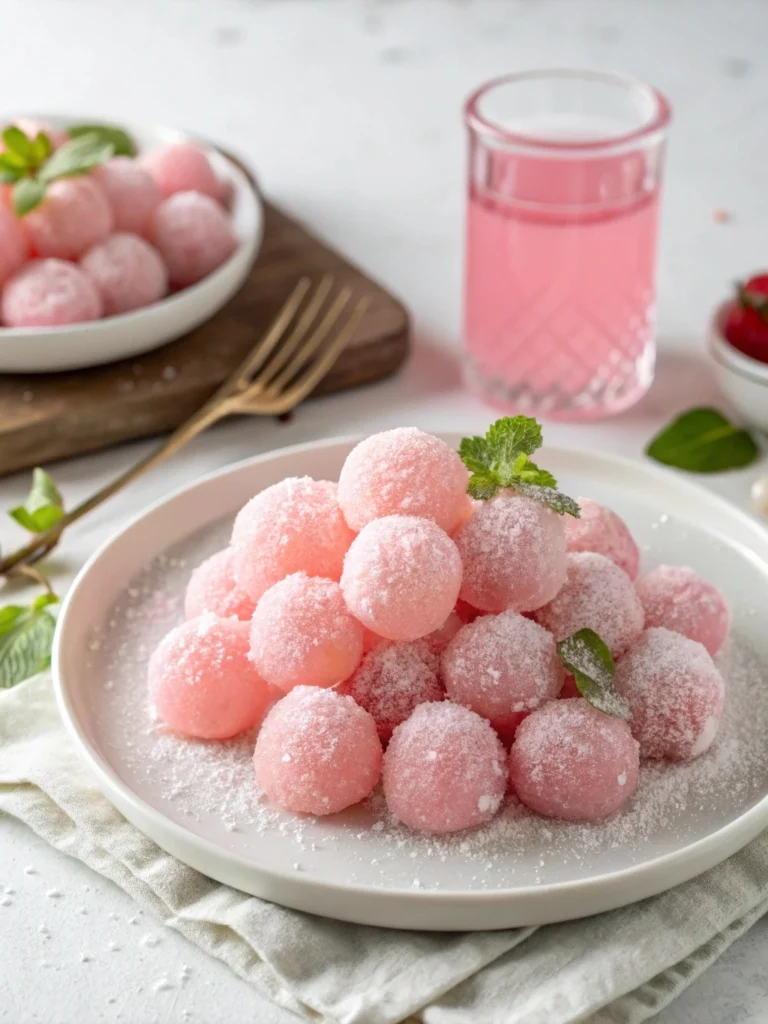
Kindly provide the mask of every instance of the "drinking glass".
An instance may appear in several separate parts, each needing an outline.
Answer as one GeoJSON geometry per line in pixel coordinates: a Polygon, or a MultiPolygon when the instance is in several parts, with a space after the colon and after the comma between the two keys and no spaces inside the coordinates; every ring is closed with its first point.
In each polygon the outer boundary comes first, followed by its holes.
{"type": "Polygon", "coordinates": [[[470,388],[498,408],[552,419],[575,420],[610,416],[633,405],[651,385],[655,368],[654,307],[659,205],[665,144],[671,111],[668,101],[653,87],[620,75],[574,70],[541,70],[508,75],[481,86],[467,101],[464,114],[469,136],[469,179],[465,269],[464,370],[470,388]]]}

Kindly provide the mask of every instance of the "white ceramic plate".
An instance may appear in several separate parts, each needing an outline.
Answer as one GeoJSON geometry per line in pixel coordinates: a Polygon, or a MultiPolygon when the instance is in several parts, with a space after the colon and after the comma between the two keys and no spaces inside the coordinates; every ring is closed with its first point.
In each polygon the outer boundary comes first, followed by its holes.
{"type": "Polygon", "coordinates": [[[286,449],[239,464],[201,480],[151,508],[97,552],[80,573],[62,609],[53,657],[59,705],[74,742],[109,798],[127,818],[169,852],[215,879],[286,906],[362,923],[403,928],[452,930],[491,929],[550,922],[592,914],[652,895],[692,877],[731,855],[768,825],[768,639],[764,621],[768,584],[768,533],[746,515],[679,476],[652,466],[600,455],[549,448],[538,461],[555,473],[565,491],[602,500],[623,514],[644,550],[644,569],[660,562],[689,563],[726,592],[734,610],[734,641],[723,667],[729,683],[726,721],[714,748],[692,765],[643,768],[640,790],[628,807],[601,825],[584,825],[547,821],[510,806],[489,827],[436,841],[410,832],[388,821],[379,800],[320,821],[272,810],[258,796],[249,761],[253,738],[224,745],[188,742],[161,734],[148,713],[144,677],[150,647],[181,617],[180,600],[191,566],[226,543],[234,512],[255,492],[291,474],[335,479],[354,440],[341,439],[286,449]]]}
{"type": "MultiPolygon", "coordinates": [[[[181,336],[212,316],[232,297],[245,281],[261,246],[263,231],[263,209],[261,200],[249,179],[236,164],[214,149],[204,146],[217,173],[232,184],[232,203],[230,211],[239,246],[226,262],[201,281],[143,309],[86,323],[45,329],[0,327],[0,373],[41,373],[75,369],[107,363],[147,352],[181,336]]],[[[174,129],[120,122],[120,126],[133,137],[140,152],[149,152],[166,144],[190,140],[190,136],[174,129]]],[[[57,128],[88,119],[43,116],[39,117],[57,128]]]]}

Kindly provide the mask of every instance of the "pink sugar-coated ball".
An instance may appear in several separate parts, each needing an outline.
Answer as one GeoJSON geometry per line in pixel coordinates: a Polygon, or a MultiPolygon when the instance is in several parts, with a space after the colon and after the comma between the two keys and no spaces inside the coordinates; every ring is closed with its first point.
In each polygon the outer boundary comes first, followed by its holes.
{"type": "Polygon", "coordinates": [[[104,240],[113,229],[113,216],[108,200],[99,185],[91,177],[79,176],[55,181],[49,185],[43,203],[24,216],[23,223],[34,251],[39,256],[66,259],[77,259],[90,247],[104,240]]]}
{"type": "Polygon", "coordinates": [[[267,682],[285,692],[299,685],[330,687],[348,679],[359,665],[362,657],[362,627],[347,610],[339,584],[332,580],[295,573],[276,583],[261,597],[254,612],[250,626],[251,657],[259,672],[267,682]]]}
{"type": "Polygon", "coordinates": [[[681,761],[693,759],[707,750],[715,739],[722,716],[725,693],[724,682],[717,668],[703,645],[680,634],[660,627],[646,629],[635,645],[618,661],[616,673],[616,687],[629,701],[632,713],[631,725],[633,734],[639,740],[642,757],[681,761]]]}
{"type": "Polygon", "coordinates": [[[420,704],[408,719],[395,729],[384,756],[383,777],[384,793],[389,810],[404,823],[414,829],[434,834],[454,832],[485,823],[491,819],[502,803],[507,783],[507,773],[504,748],[487,721],[466,708],[448,701],[420,704]]]}
{"type": "Polygon", "coordinates": [[[91,281],[77,265],[58,259],[44,259],[30,262],[8,281],[3,289],[0,310],[0,318],[6,327],[52,327],[84,322],[97,319],[103,314],[103,304],[99,294],[91,281]]]}
{"type": "Polygon", "coordinates": [[[195,192],[219,201],[222,194],[221,185],[204,150],[192,143],[178,143],[169,145],[148,154],[142,160],[142,164],[154,179],[164,197],[183,192],[195,192]]]}
{"type": "Polygon", "coordinates": [[[442,440],[415,428],[398,428],[370,436],[355,447],[346,459],[339,478],[339,501],[348,524],[358,531],[375,519],[398,514],[429,518],[447,532],[453,530],[466,510],[467,471],[458,455],[442,440]]]}
{"type": "Polygon", "coordinates": [[[444,531],[430,520],[413,516],[394,515],[371,521],[353,541],[345,558],[341,586],[348,606],[357,619],[380,636],[392,640],[415,640],[441,627],[455,605],[461,581],[462,565],[456,546],[444,531]]]}
{"type": "Polygon", "coordinates": [[[464,572],[460,595],[463,600],[480,611],[498,612],[510,609],[520,612],[535,610],[551,600],[563,584],[566,573],[566,540],[561,517],[545,506],[531,499],[508,492],[503,492],[489,501],[475,501],[473,515],[456,533],[454,538],[462,558],[464,572]]]}
{"type": "Polygon", "coordinates": [[[439,628],[428,634],[423,639],[433,653],[440,655],[445,649],[464,624],[454,609],[449,615],[444,622],[439,628]]]}
{"type": "Polygon", "coordinates": [[[720,651],[727,637],[730,625],[730,612],[724,597],[716,587],[699,576],[691,568],[684,566],[661,565],[642,578],[637,584],[637,592],[644,609],[646,627],[659,626],[682,634],[702,644],[713,657],[720,651]]]}
{"type": "Polygon", "coordinates": [[[94,179],[102,189],[112,209],[115,231],[143,235],[149,231],[154,213],[159,206],[163,197],[158,185],[150,173],[136,160],[126,156],[117,156],[94,169],[92,173],[94,179]]]}
{"type": "Polygon", "coordinates": [[[155,650],[149,660],[148,677],[150,697],[163,721],[173,732],[202,739],[226,739],[254,726],[260,721],[273,696],[265,681],[259,676],[249,656],[248,625],[233,618],[222,619],[208,612],[197,618],[190,620],[170,631],[155,650]]]}
{"type": "Polygon", "coordinates": [[[382,742],[388,741],[395,727],[407,719],[419,704],[443,700],[444,693],[439,677],[439,660],[424,639],[410,642],[385,643],[367,654],[351,678],[344,684],[343,691],[351,696],[373,716],[382,742]]]}
{"type": "Polygon", "coordinates": [[[591,551],[604,555],[626,572],[630,579],[635,580],[639,571],[640,552],[626,524],[614,511],[588,498],[579,497],[577,500],[580,507],[581,517],[564,516],[564,524],[568,550],[575,552],[591,551]]]}
{"type": "Polygon", "coordinates": [[[190,578],[185,595],[184,611],[187,619],[195,618],[207,611],[223,618],[234,617],[242,621],[249,621],[255,608],[255,603],[236,582],[234,576],[234,556],[232,550],[227,548],[214,554],[200,564],[193,572],[190,578]]]}
{"type": "Polygon", "coordinates": [[[231,545],[235,554],[235,578],[255,602],[273,584],[293,573],[303,571],[308,574],[338,581],[341,576],[345,555],[355,536],[346,524],[337,501],[337,484],[327,481],[317,481],[307,477],[292,477],[272,485],[251,499],[239,512],[234,523],[231,545]]]}
{"type": "Polygon", "coordinates": [[[22,267],[29,253],[29,243],[20,221],[13,211],[4,205],[0,205],[0,287],[14,274],[22,267]]]}
{"type": "Polygon", "coordinates": [[[329,689],[299,685],[274,705],[265,719],[258,736],[253,757],[256,779],[269,800],[281,807],[294,812],[321,815],[333,814],[361,801],[370,794],[378,782],[381,774],[382,750],[373,718],[350,697],[329,689]]]}
{"type": "Polygon", "coordinates": [[[480,617],[460,630],[446,648],[442,656],[442,674],[447,693],[450,699],[469,708],[489,720],[505,741],[511,740],[516,728],[525,716],[545,703],[557,697],[563,684],[564,670],[552,635],[536,623],[512,611],[480,617]]]}
{"type": "Polygon", "coordinates": [[[598,633],[614,657],[623,653],[637,640],[643,629],[643,609],[634,587],[627,574],[604,555],[592,552],[568,553],[567,560],[567,579],[555,598],[535,612],[535,619],[553,634],[558,642],[583,628],[588,628],[598,633]]]}
{"type": "Polygon", "coordinates": [[[222,265],[237,248],[237,238],[227,215],[213,199],[196,192],[178,192],[162,202],[154,216],[149,236],[167,265],[171,282],[178,287],[186,287],[202,279],[222,265]]]}
{"type": "Polygon", "coordinates": [[[551,702],[533,713],[520,725],[509,755],[510,782],[517,796],[528,808],[548,817],[579,821],[594,821],[609,815],[623,805],[636,789],[639,766],[638,745],[626,721],[606,715],[581,698],[551,702]]]}
{"type": "Polygon", "coordinates": [[[102,297],[105,315],[116,315],[144,307],[158,301],[166,295],[168,290],[168,273],[159,253],[144,239],[134,234],[121,233],[113,235],[89,249],[80,261],[83,270],[93,283],[102,297]]]}

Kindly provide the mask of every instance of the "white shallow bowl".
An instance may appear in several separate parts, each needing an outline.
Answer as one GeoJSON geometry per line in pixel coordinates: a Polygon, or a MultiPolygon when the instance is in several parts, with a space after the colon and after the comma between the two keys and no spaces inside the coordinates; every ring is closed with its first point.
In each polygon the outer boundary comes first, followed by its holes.
{"type": "Polygon", "coordinates": [[[717,311],[711,323],[708,338],[708,345],[719,384],[728,399],[750,424],[768,432],[768,366],[736,350],[724,338],[722,327],[727,308],[725,303],[717,311]]]}
{"type": "MultiPolygon", "coordinates": [[[[0,373],[42,373],[84,368],[135,356],[156,348],[179,337],[214,315],[237,291],[245,281],[260,248],[263,234],[263,209],[261,200],[251,182],[237,165],[221,153],[195,139],[207,152],[216,172],[232,185],[232,203],[230,213],[239,245],[227,261],[201,281],[145,308],[91,322],[53,328],[0,328],[0,373]]],[[[119,122],[132,137],[140,152],[149,152],[167,144],[191,140],[191,135],[169,128],[119,122]]],[[[85,119],[41,116],[40,120],[62,128],[85,119]]]]}
{"type": "Polygon", "coordinates": [[[734,610],[734,642],[724,670],[729,683],[726,720],[714,748],[691,765],[643,768],[641,790],[626,810],[595,826],[550,821],[507,808],[490,826],[437,841],[390,823],[377,799],[324,820],[297,816],[270,808],[259,798],[250,764],[253,738],[224,744],[195,743],[161,734],[148,711],[144,683],[147,655],[162,634],[181,618],[181,596],[192,565],[226,543],[234,514],[251,495],[287,476],[304,474],[335,479],[355,439],[339,439],[291,448],[240,463],[203,479],[150,508],[97,552],[80,573],[62,608],[52,661],[59,706],[71,737],[108,798],[133,823],[171,854],[221,882],[289,907],[355,922],[408,929],[471,930],[543,924],[592,914],[648,897],[697,875],[741,848],[768,824],[768,638],[762,614],[768,594],[768,531],[726,502],[667,471],[622,459],[561,449],[544,450],[540,462],[555,473],[565,491],[605,501],[625,517],[642,548],[645,569],[661,562],[689,563],[724,590],[734,610]]]}

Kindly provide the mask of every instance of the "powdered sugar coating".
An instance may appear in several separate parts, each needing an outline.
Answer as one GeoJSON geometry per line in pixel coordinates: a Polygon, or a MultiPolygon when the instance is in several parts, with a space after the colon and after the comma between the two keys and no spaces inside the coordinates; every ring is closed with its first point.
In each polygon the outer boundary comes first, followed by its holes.
{"type": "Polygon", "coordinates": [[[485,615],[462,627],[442,655],[442,674],[448,697],[488,719],[505,740],[509,740],[524,717],[544,703],[557,697],[563,684],[564,669],[558,655],[554,637],[539,624],[511,611],[495,615],[485,615]]]}
{"type": "Polygon", "coordinates": [[[135,159],[125,156],[116,156],[93,170],[92,176],[102,189],[110,205],[114,221],[114,230],[118,232],[127,232],[142,235],[149,230],[152,218],[163,197],[159,187],[150,173],[135,159]]]}
{"type": "Polygon", "coordinates": [[[274,706],[265,719],[256,742],[253,761],[257,781],[270,801],[288,810],[319,815],[335,813],[360,801],[370,794],[380,779],[382,752],[374,719],[350,697],[331,690],[299,685],[274,706]]]}
{"type": "Polygon", "coordinates": [[[184,610],[186,619],[195,618],[205,612],[209,612],[223,618],[234,617],[243,621],[249,621],[255,608],[255,603],[236,582],[234,576],[233,553],[230,548],[225,548],[203,561],[192,573],[185,594],[184,610]]]}
{"type": "Polygon", "coordinates": [[[687,760],[697,757],[708,749],[716,737],[722,715],[725,696],[725,686],[720,673],[703,645],[680,634],[661,627],[653,627],[644,631],[639,640],[617,664],[616,687],[629,701],[632,710],[631,729],[640,744],[642,757],[687,760]]]}
{"type": "Polygon", "coordinates": [[[458,455],[441,439],[412,427],[404,427],[371,435],[356,446],[346,459],[339,478],[339,501],[348,524],[358,531],[375,519],[398,514],[429,518],[448,533],[453,530],[466,510],[467,471],[458,455]]]}
{"type": "Polygon", "coordinates": [[[235,519],[231,543],[235,558],[234,574],[237,581],[256,602],[271,585],[292,573],[303,571],[312,576],[318,576],[338,581],[341,575],[345,555],[355,537],[343,517],[337,501],[337,485],[329,481],[317,481],[305,476],[288,478],[261,491],[242,508],[235,519]]]}
{"type": "Polygon", "coordinates": [[[63,259],[77,259],[89,248],[105,239],[113,229],[113,217],[110,205],[102,189],[91,177],[79,176],[57,180],[48,186],[43,203],[24,216],[24,225],[35,253],[41,257],[55,257],[63,259]]]}
{"type": "Polygon", "coordinates": [[[388,808],[402,822],[414,829],[435,834],[453,832],[479,825],[490,820],[501,806],[506,786],[507,776],[504,748],[487,721],[462,706],[445,701],[419,705],[408,719],[395,729],[384,756],[383,785],[388,808]]]}
{"type": "Polygon", "coordinates": [[[193,190],[176,193],[163,201],[155,212],[149,236],[167,265],[171,283],[178,287],[185,287],[195,283],[211,273],[227,260],[237,247],[237,239],[227,214],[214,199],[193,190]]]}
{"type": "Polygon", "coordinates": [[[51,327],[96,320],[102,315],[103,307],[101,298],[94,285],[79,267],[65,260],[47,259],[33,261],[23,266],[21,270],[6,283],[2,293],[1,319],[4,324],[10,327],[51,327]]]}
{"type": "Polygon", "coordinates": [[[430,520],[413,516],[394,515],[371,521],[356,537],[345,556],[341,585],[348,607],[365,626],[379,635],[392,640],[414,640],[422,637],[443,625],[455,605],[461,581],[461,559],[454,543],[443,530],[430,520]]]}
{"type": "Polygon", "coordinates": [[[89,249],[81,259],[81,266],[100,294],[103,302],[105,315],[114,315],[131,311],[155,303],[167,294],[168,286],[168,276],[166,268],[158,252],[146,241],[135,234],[117,233],[89,249]]]}
{"type": "Polygon", "coordinates": [[[713,657],[720,651],[727,636],[730,624],[730,613],[725,598],[715,586],[703,579],[689,566],[660,565],[645,576],[637,584],[637,592],[644,609],[646,627],[659,626],[682,634],[702,644],[713,657]]]}
{"type": "Polygon", "coordinates": [[[515,792],[525,805],[542,815],[574,821],[594,821],[609,815],[623,805],[636,789],[639,769],[639,747],[626,721],[603,714],[583,698],[549,703],[529,716],[520,726],[509,754],[510,781],[515,792]]]}
{"type": "Polygon", "coordinates": [[[374,717],[381,740],[385,742],[390,738],[395,727],[407,719],[419,704],[443,700],[444,693],[439,677],[439,659],[424,639],[411,642],[385,643],[368,653],[343,689],[374,717]]]}
{"type": "Polygon", "coordinates": [[[29,244],[20,220],[13,211],[4,205],[0,205],[0,287],[4,284],[10,277],[20,269],[27,257],[29,250],[29,244]]]}
{"type": "Polygon", "coordinates": [[[554,597],[564,582],[566,570],[565,560],[566,546],[565,535],[561,518],[550,509],[531,499],[508,492],[503,492],[489,501],[475,501],[473,514],[456,533],[454,538],[462,559],[464,572],[460,595],[463,600],[478,610],[496,612],[512,609],[519,612],[536,610],[554,597]]]}
{"type": "Polygon", "coordinates": [[[221,194],[221,187],[205,151],[191,143],[177,143],[166,146],[146,155],[142,161],[143,166],[155,181],[163,197],[168,197],[179,192],[194,192],[203,194],[218,201],[221,194]]]}
{"type": "Polygon", "coordinates": [[[589,498],[579,497],[577,501],[580,507],[581,517],[564,516],[564,525],[568,550],[575,552],[593,551],[604,555],[617,565],[633,580],[637,578],[640,561],[640,551],[623,519],[612,510],[589,498]]]}
{"type": "Polygon", "coordinates": [[[260,599],[252,617],[250,629],[251,657],[259,672],[267,682],[285,692],[299,685],[322,687],[333,686],[349,678],[359,664],[362,656],[362,627],[347,610],[339,584],[331,580],[309,576],[302,572],[290,575],[273,585],[260,599]]]}
{"type": "Polygon", "coordinates": [[[171,630],[155,649],[149,661],[148,678],[150,697],[159,715],[170,729],[183,735],[204,739],[227,739],[259,723],[273,696],[266,683],[261,679],[249,657],[248,626],[233,618],[221,619],[209,612],[188,621],[171,630]]]}
{"type": "Polygon", "coordinates": [[[557,642],[584,628],[588,628],[598,633],[615,657],[623,653],[638,639],[643,628],[643,608],[628,575],[604,555],[591,552],[567,554],[567,579],[556,597],[535,613],[536,621],[552,632],[557,642]]]}

